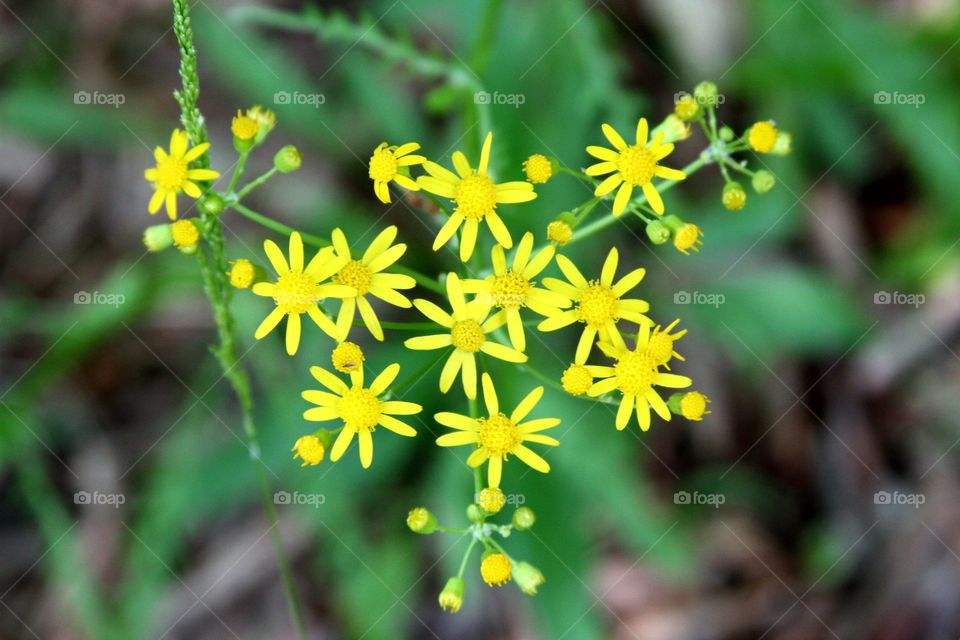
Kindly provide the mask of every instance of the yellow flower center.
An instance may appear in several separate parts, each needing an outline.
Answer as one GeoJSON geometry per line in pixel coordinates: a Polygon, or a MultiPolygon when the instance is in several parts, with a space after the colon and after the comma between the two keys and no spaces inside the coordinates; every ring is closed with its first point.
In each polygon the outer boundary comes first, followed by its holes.
{"type": "Polygon", "coordinates": [[[502,413],[485,419],[480,419],[479,443],[480,447],[487,451],[491,457],[501,457],[513,450],[521,441],[521,435],[518,427],[502,413]]]}
{"type": "Polygon", "coordinates": [[[623,393],[635,395],[643,393],[652,386],[657,374],[656,363],[650,354],[633,351],[625,354],[615,363],[614,368],[619,390],[623,393]]]}
{"type": "Polygon", "coordinates": [[[682,415],[687,419],[696,421],[702,419],[703,415],[710,412],[706,410],[706,406],[709,400],[705,395],[695,391],[685,393],[680,402],[680,407],[682,415]]]}
{"type": "Polygon", "coordinates": [[[393,153],[386,146],[381,146],[376,149],[370,159],[369,164],[369,177],[375,181],[382,182],[387,182],[391,180],[396,176],[398,167],[396,158],[393,153]]]}
{"type": "Polygon", "coordinates": [[[367,388],[355,387],[344,393],[338,404],[341,419],[350,427],[359,431],[366,430],[373,430],[379,421],[381,414],[381,403],[375,394],[367,388]]]}
{"type": "Polygon", "coordinates": [[[496,206],[496,188],[494,183],[488,176],[474,174],[460,180],[456,187],[454,198],[458,211],[466,215],[468,219],[482,220],[485,215],[493,211],[496,206]]]}
{"type": "Polygon", "coordinates": [[[561,379],[561,383],[565,391],[575,396],[580,396],[586,393],[593,384],[593,377],[585,365],[577,364],[573,364],[564,371],[561,379]]]}
{"type": "Polygon", "coordinates": [[[350,373],[361,368],[365,358],[361,348],[353,342],[345,341],[338,345],[333,351],[331,356],[334,368],[343,373],[350,373]]]}
{"type": "Polygon", "coordinates": [[[252,139],[257,135],[259,128],[258,121],[246,115],[242,115],[238,111],[238,115],[232,119],[232,124],[231,129],[232,133],[237,139],[246,141],[252,139]]]}
{"type": "Polygon", "coordinates": [[[658,366],[666,363],[672,358],[674,340],[667,333],[659,332],[654,332],[651,336],[647,346],[646,353],[658,366]]]}
{"type": "Polygon", "coordinates": [[[523,168],[528,179],[532,183],[540,184],[545,183],[552,177],[553,173],[552,166],[548,158],[540,154],[533,154],[523,164],[523,168]]]}
{"type": "Polygon", "coordinates": [[[501,489],[495,487],[491,488],[489,487],[481,490],[477,498],[477,502],[487,513],[496,514],[502,509],[505,504],[506,498],[501,489]]]}
{"type": "Polygon", "coordinates": [[[532,287],[531,282],[520,274],[511,269],[501,275],[495,277],[493,285],[493,293],[494,303],[501,307],[515,309],[525,305],[527,292],[532,287]]]}
{"type": "Polygon", "coordinates": [[[591,281],[580,297],[577,308],[579,319],[594,328],[599,329],[603,327],[609,322],[618,320],[619,298],[610,287],[602,285],[597,281],[591,281]]]}
{"type": "Polygon", "coordinates": [[[699,243],[699,239],[702,234],[701,230],[695,225],[689,223],[682,226],[676,233],[674,237],[674,245],[680,252],[687,253],[691,248],[695,251],[699,251],[696,245],[699,243]]]}
{"type": "Polygon", "coordinates": [[[304,462],[305,465],[317,465],[322,461],[325,453],[325,448],[319,439],[312,435],[307,435],[299,438],[292,449],[296,452],[294,458],[300,457],[304,462]]]}
{"type": "Polygon", "coordinates": [[[495,553],[485,557],[482,561],[481,568],[481,574],[484,581],[490,586],[501,586],[510,580],[512,567],[509,559],[506,555],[499,553],[495,553]]]}
{"type": "Polygon", "coordinates": [[[656,158],[649,148],[634,145],[629,147],[620,153],[617,162],[619,172],[625,181],[635,186],[641,186],[648,183],[652,180],[657,163],[656,158]]]}
{"type": "Polygon", "coordinates": [[[476,320],[468,319],[469,320],[458,321],[454,323],[451,332],[453,346],[462,351],[473,353],[478,352],[485,341],[485,334],[480,324],[476,320]]]}
{"type": "Polygon", "coordinates": [[[557,220],[548,224],[547,231],[547,237],[549,241],[554,242],[560,246],[566,245],[573,238],[573,229],[567,222],[557,220]]]}
{"type": "Polygon", "coordinates": [[[199,240],[199,233],[195,224],[191,220],[183,219],[171,224],[171,234],[174,242],[177,247],[188,248],[195,246],[199,240]]]}
{"type": "Polygon", "coordinates": [[[255,269],[252,263],[246,259],[238,259],[233,264],[229,274],[231,285],[237,288],[244,289],[249,288],[252,284],[255,277],[255,269]]]}
{"type": "Polygon", "coordinates": [[[274,300],[278,307],[288,314],[303,314],[316,305],[318,299],[316,282],[309,276],[302,272],[291,271],[278,278],[275,287],[274,300]]]}
{"type": "Polygon", "coordinates": [[[769,121],[756,122],[749,131],[748,141],[751,148],[760,153],[767,153],[772,150],[776,142],[777,136],[777,130],[773,123],[769,121]]]}
{"type": "Polygon", "coordinates": [[[354,287],[357,291],[360,297],[369,291],[372,275],[368,267],[361,260],[350,260],[336,275],[333,280],[339,284],[354,287]]]}
{"type": "Polygon", "coordinates": [[[188,163],[180,157],[168,155],[157,163],[156,170],[157,170],[155,182],[160,189],[166,191],[179,191],[183,185],[187,181],[188,169],[188,163]]]}

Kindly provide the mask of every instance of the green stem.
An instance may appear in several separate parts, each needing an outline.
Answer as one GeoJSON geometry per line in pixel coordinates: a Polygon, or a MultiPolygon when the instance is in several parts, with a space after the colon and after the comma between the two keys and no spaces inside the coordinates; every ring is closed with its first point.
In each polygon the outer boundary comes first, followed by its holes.
{"type": "MultiPolygon", "coordinates": [[[[237,350],[235,321],[229,308],[232,292],[227,276],[227,264],[225,260],[222,226],[217,215],[202,211],[202,235],[208,247],[197,252],[205,292],[210,300],[217,329],[219,344],[212,350],[239,401],[248,448],[254,463],[255,473],[274,548],[291,618],[297,637],[302,640],[306,637],[302,612],[278,526],[278,520],[274,506],[254,420],[249,379],[245,370],[240,366],[237,350]]],[[[188,0],[173,0],[174,14],[174,29],[180,49],[182,90],[175,93],[181,108],[181,117],[193,146],[206,142],[206,130],[197,103],[199,95],[199,82],[188,0]]],[[[198,159],[198,166],[209,166],[209,156],[205,154],[198,159]]],[[[233,175],[238,180],[239,170],[233,175]]]]}
{"type": "MultiPolygon", "coordinates": [[[[239,157],[234,169],[228,189],[228,193],[233,193],[243,173],[250,152],[247,150],[239,153],[239,157]]],[[[240,197],[238,193],[238,199],[240,197]]]]}
{"type": "Polygon", "coordinates": [[[276,167],[272,167],[272,168],[246,185],[236,194],[237,200],[241,200],[254,189],[268,180],[279,171],[276,167]]]}
{"type": "Polygon", "coordinates": [[[468,561],[478,541],[478,538],[473,538],[466,551],[460,565],[457,576],[462,579],[465,572],[468,561]]]}

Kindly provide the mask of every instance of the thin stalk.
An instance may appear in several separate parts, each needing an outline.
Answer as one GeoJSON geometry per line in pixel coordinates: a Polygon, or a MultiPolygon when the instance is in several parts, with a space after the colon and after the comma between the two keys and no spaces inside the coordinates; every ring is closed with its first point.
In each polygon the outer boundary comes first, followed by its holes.
{"type": "Polygon", "coordinates": [[[478,541],[478,538],[473,538],[466,551],[460,565],[457,576],[462,579],[466,569],[467,563],[478,541]]]}
{"type": "Polygon", "coordinates": [[[243,187],[236,195],[237,200],[241,200],[254,189],[268,180],[279,171],[275,166],[243,187]]]}

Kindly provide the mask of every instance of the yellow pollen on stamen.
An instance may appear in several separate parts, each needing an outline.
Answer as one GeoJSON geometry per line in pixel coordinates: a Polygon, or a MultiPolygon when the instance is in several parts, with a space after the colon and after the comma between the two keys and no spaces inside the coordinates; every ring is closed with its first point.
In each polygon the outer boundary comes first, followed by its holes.
{"type": "Polygon", "coordinates": [[[509,270],[501,275],[495,276],[492,290],[494,302],[498,307],[514,309],[525,306],[527,293],[531,287],[531,282],[520,274],[512,270],[509,270]]]}
{"type": "Polygon", "coordinates": [[[644,352],[631,351],[623,355],[614,366],[618,389],[623,393],[635,395],[643,393],[651,387],[657,375],[656,364],[652,357],[644,352]]]}
{"type": "Polygon", "coordinates": [[[370,159],[369,164],[369,177],[374,180],[380,182],[388,182],[396,176],[398,167],[396,158],[393,152],[383,145],[376,149],[370,159]]]}
{"type": "Polygon", "coordinates": [[[619,172],[625,181],[635,186],[641,186],[648,183],[652,180],[657,164],[656,158],[649,148],[634,145],[629,147],[620,153],[617,162],[619,172]]]}
{"type": "Polygon", "coordinates": [[[480,324],[474,320],[469,319],[455,322],[451,330],[451,337],[453,346],[462,351],[473,353],[478,352],[485,341],[485,334],[480,324]]]}
{"type": "Polygon", "coordinates": [[[674,340],[667,333],[656,331],[650,336],[646,351],[647,353],[658,366],[666,363],[672,358],[674,340]]]}
{"type": "Polygon", "coordinates": [[[350,260],[335,276],[333,280],[339,284],[353,287],[357,289],[358,295],[365,295],[369,289],[372,275],[368,267],[361,260],[350,260]]]}
{"type": "Polygon", "coordinates": [[[316,282],[309,276],[301,272],[295,272],[291,271],[279,277],[275,287],[274,299],[277,305],[286,314],[301,314],[316,305],[318,299],[316,282]]]}
{"type": "Polygon", "coordinates": [[[339,371],[343,373],[350,373],[361,369],[365,358],[361,348],[353,342],[346,341],[339,344],[332,352],[331,357],[334,367],[339,371]]]}
{"type": "Polygon", "coordinates": [[[503,457],[521,443],[521,435],[518,427],[502,413],[485,419],[480,419],[479,442],[480,447],[489,453],[491,457],[503,457]]]}
{"type": "Polygon", "coordinates": [[[618,308],[619,298],[610,287],[602,285],[597,281],[591,281],[581,295],[577,305],[577,311],[579,320],[594,328],[599,329],[605,326],[608,322],[618,320],[618,308]]]}
{"type": "Polygon", "coordinates": [[[159,188],[165,191],[179,191],[187,180],[188,170],[188,163],[184,161],[181,157],[168,156],[157,163],[156,184],[159,188]]]}
{"type": "Polygon", "coordinates": [[[341,418],[348,427],[361,431],[365,430],[372,431],[380,420],[381,412],[381,403],[375,394],[367,388],[355,387],[344,393],[337,406],[341,418]]]}
{"type": "Polygon", "coordinates": [[[496,204],[496,188],[494,183],[488,176],[473,174],[462,179],[456,186],[454,198],[457,205],[457,211],[462,213],[472,220],[482,220],[485,215],[495,210],[496,204]]]}
{"type": "Polygon", "coordinates": [[[593,379],[592,375],[585,365],[573,364],[563,372],[561,379],[561,383],[564,390],[572,395],[579,396],[586,394],[593,383],[593,379]]]}

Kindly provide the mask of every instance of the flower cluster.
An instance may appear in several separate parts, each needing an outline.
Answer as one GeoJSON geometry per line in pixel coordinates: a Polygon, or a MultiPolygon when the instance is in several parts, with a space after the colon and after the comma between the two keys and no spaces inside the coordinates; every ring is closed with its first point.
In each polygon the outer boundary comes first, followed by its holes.
{"type": "Polygon", "coordinates": [[[377,202],[390,203],[395,189],[445,216],[435,229],[432,250],[451,246],[461,265],[434,278],[400,264],[407,250],[396,226],[384,227],[367,246],[355,246],[340,228],[329,229],[329,239],[299,232],[246,207],[244,196],[274,176],[299,169],[301,154],[292,145],[279,149],[268,172],[239,186],[248,156],[264,144],[277,119],[261,107],[238,111],[230,126],[238,159],[228,186],[216,191],[211,183],[221,175],[207,166],[208,144],[175,129],[168,150],[156,149],[156,166],[145,172],[155,191],[147,207],[152,214],[164,206],[174,223],[147,228],[143,239],[152,252],[175,246],[186,255],[205,256],[206,246],[219,247],[223,238],[210,233],[230,209],[288,237],[286,252],[272,239],[263,240],[263,263],[255,256],[235,257],[219,282],[269,301],[253,338],[264,339],[284,321],[284,351],[293,356],[300,348],[305,315],[330,341],[330,369],[315,365],[308,370],[322,388],[303,390],[304,420],[333,424],[297,436],[292,451],[303,467],[341,459],[356,438],[362,467],[372,465],[376,428],[415,438],[419,431],[400,418],[420,414],[423,406],[399,398],[412,379],[396,382],[402,366],[394,361],[368,375],[368,355],[361,346],[367,335],[381,343],[392,330],[417,332],[402,343],[412,351],[438,351],[436,365],[423,375],[435,375],[444,408],[432,417],[444,432],[435,440],[439,447],[466,447],[465,464],[474,470],[475,493],[467,508],[468,526],[459,529],[444,526],[423,506],[411,511],[406,524],[416,533],[455,532],[472,534],[460,571],[438,596],[441,607],[452,612],[462,607],[466,561],[477,544],[483,547],[479,574],[492,587],[514,580],[525,594],[534,594],[545,578],[533,565],[513,559],[500,542],[512,532],[529,530],[536,518],[528,507],[517,508],[508,524],[491,521],[507,505],[505,464],[514,459],[543,474],[551,469],[546,454],[562,443],[550,434],[562,421],[537,410],[546,388],[526,386],[517,376],[509,384],[524,395],[515,406],[503,406],[499,395],[507,382],[487,367],[492,359],[515,365],[574,397],[610,407],[612,425],[623,431],[634,418],[643,432],[651,427],[652,413],[667,422],[675,415],[697,422],[708,414],[709,397],[697,391],[677,391],[664,398],[664,390],[687,390],[693,381],[671,369],[684,360],[675,345],[687,333],[676,320],[665,326],[657,324],[640,289],[647,270],[613,246],[604,248],[599,270],[587,261],[578,266],[566,248],[628,213],[646,222],[646,234],[656,246],[670,241],[683,255],[700,249],[703,233],[697,226],[669,213],[662,194],[702,167],[716,163],[725,179],[722,202],[730,210],[742,209],[747,196],[730,172],[749,175],[757,193],[766,193],[776,183],[770,171],[750,171],[734,154],[748,150],[773,155],[789,151],[791,139],[771,121],[756,122],[737,139],[730,128],[718,126],[716,85],[705,83],[677,100],[675,111],[655,127],[639,117],[629,144],[609,123],[599,127],[609,146],[586,146],[586,155],[598,161],[579,171],[554,158],[535,152],[513,170],[527,179],[499,181],[492,163],[493,134],[486,133],[474,165],[461,150],[451,154],[450,169],[422,154],[418,142],[377,144],[369,158],[368,173],[377,202]],[[593,198],[553,218],[539,242],[534,232],[518,233],[520,209],[561,173],[592,184],[593,198]],[[542,373],[527,351],[532,338],[570,328],[565,334],[568,366],[559,376],[542,373]],[[676,144],[690,138],[692,125],[699,123],[709,143],[696,162],[680,170],[665,165],[676,144]],[[200,216],[177,219],[177,197],[181,193],[199,201],[200,216]],[[415,321],[387,322],[381,315],[416,308],[415,321]],[[593,212],[601,212],[589,226],[582,225],[593,212]],[[457,411],[465,398],[468,412],[457,411]]]}

